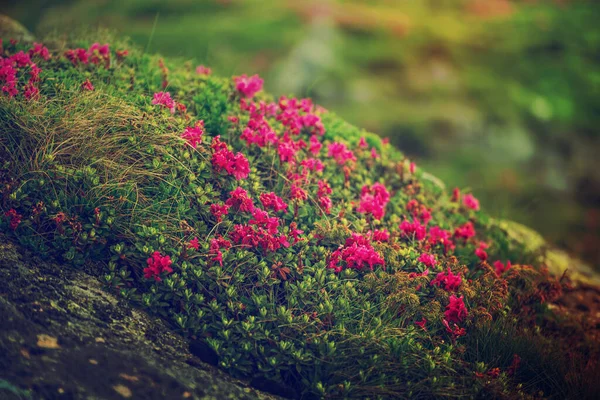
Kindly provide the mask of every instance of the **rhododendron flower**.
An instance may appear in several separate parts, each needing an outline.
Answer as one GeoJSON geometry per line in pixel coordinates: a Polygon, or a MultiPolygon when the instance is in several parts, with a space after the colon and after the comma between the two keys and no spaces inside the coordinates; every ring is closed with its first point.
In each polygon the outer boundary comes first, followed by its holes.
{"type": "Polygon", "coordinates": [[[220,141],[220,136],[218,136],[213,139],[212,147],[214,151],[211,161],[213,166],[219,173],[223,169],[229,174],[234,176],[238,180],[246,178],[249,175],[250,169],[248,161],[244,155],[240,152],[235,154],[227,148],[225,143],[220,141]]]}
{"type": "Polygon", "coordinates": [[[263,81],[258,75],[254,75],[250,77],[244,74],[243,76],[234,77],[234,80],[237,91],[244,95],[244,96],[248,98],[252,98],[257,92],[261,90],[263,85],[263,81]]]}
{"type": "Polygon", "coordinates": [[[454,202],[459,202],[461,196],[460,193],[460,189],[456,187],[453,190],[451,201],[454,202]]]}
{"type": "Polygon", "coordinates": [[[129,55],[129,51],[126,49],[124,50],[117,50],[116,53],[117,59],[122,60],[129,55]]]}
{"type": "Polygon", "coordinates": [[[460,328],[456,323],[452,324],[455,326],[451,327],[449,323],[446,319],[443,319],[443,323],[446,328],[447,332],[451,334],[456,337],[464,336],[466,334],[466,330],[464,328],[460,328]]]}
{"type": "Polygon", "coordinates": [[[230,232],[230,238],[236,243],[245,247],[252,248],[260,248],[268,252],[274,252],[283,247],[289,247],[290,245],[286,236],[282,235],[278,236],[264,228],[247,225],[235,225],[232,232],[230,232]]]}
{"type": "Polygon", "coordinates": [[[418,326],[425,331],[427,331],[426,325],[427,321],[426,318],[423,317],[421,321],[416,321],[414,324],[418,326]]]}
{"type": "Polygon", "coordinates": [[[432,226],[429,231],[429,238],[428,242],[432,245],[441,244],[443,245],[446,251],[455,247],[451,239],[451,235],[449,231],[442,229],[438,226],[432,226]]]}
{"type": "Polygon", "coordinates": [[[197,251],[199,250],[199,245],[200,247],[199,241],[197,237],[195,237],[188,243],[187,247],[190,249],[193,249],[197,251]]]}
{"type": "Polygon", "coordinates": [[[362,187],[360,201],[359,205],[357,209],[358,213],[371,214],[376,219],[382,219],[385,214],[385,209],[390,199],[390,194],[382,183],[375,183],[370,187],[366,185],[362,187]]]}
{"type": "Polygon", "coordinates": [[[486,261],[488,257],[488,253],[484,250],[490,246],[488,244],[484,242],[480,242],[477,249],[475,250],[475,254],[479,257],[481,261],[486,261]]]}
{"type": "Polygon", "coordinates": [[[311,171],[320,172],[324,171],[324,166],[320,159],[313,158],[309,158],[304,160],[300,163],[301,166],[306,168],[311,171]]]}
{"type": "Polygon", "coordinates": [[[318,201],[319,205],[325,214],[330,214],[333,204],[331,198],[327,196],[322,196],[318,198],[318,201]]]}
{"type": "Polygon", "coordinates": [[[296,222],[292,222],[289,227],[289,230],[288,235],[294,239],[294,244],[296,244],[299,240],[300,242],[300,235],[304,233],[305,232],[297,228],[297,224],[296,222]]]}
{"type": "Polygon", "coordinates": [[[435,286],[442,287],[448,291],[456,291],[460,286],[462,282],[462,278],[461,278],[460,274],[456,275],[451,272],[449,267],[446,272],[441,272],[437,274],[436,279],[432,280],[430,284],[435,286]]]}
{"type": "Polygon", "coordinates": [[[480,208],[479,201],[471,194],[466,194],[463,198],[463,203],[466,207],[475,211],[478,211],[480,208]]]}
{"type": "Polygon", "coordinates": [[[156,279],[154,280],[160,283],[161,279],[160,275],[164,273],[167,274],[174,272],[171,267],[172,262],[169,255],[163,256],[157,251],[155,251],[150,258],[147,259],[147,267],[143,269],[145,279],[156,279]]]}
{"type": "Polygon", "coordinates": [[[385,262],[383,259],[373,248],[368,242],[359,243],[355,242],[350,245],[348,243],[332,253],[327,267],[332,269],[337,273],[341,272],[344,264],[346,268],[351,268],[361,270],[365,267],[368,266],[370,270],[373,270],[375,265],[385,266],[385,262]]]}
{"type": "Polygon", "coordinates": [[[24,91],[24,97],[28,100],[30,100],[38,97],[39,95],[39,89],[34,85],[30,82],[25,86],[24,91]]]}
{"type": "Polygon", "coordinates": [[[368,148],[368,145],[364,137],[361,137],[359,141],[358,146],[360,148],[368,148]]]}
{"type": "Polygon", "coordinates": [[[212,256],[211,261],[214,262],[219,262],[220,266],[223,266],[223,254],[220,249],[227,249],[231,248],[231,242],[220,236],[210,240],[210,247],[209,252],[212,256]]]}
{"type": "Polygon", "coordinates": [[[160,105],[170,110],[171,114],[175,114],[175,103],[171,96],[169,92],[158,92],[154,94],[154,96],[152,102],[153,105],[160,105]]]}
{"type": "Polygon", "coordinates": [[[270,192],[271,193],[264,193],[259,196],[260,201],[266,209],[269,208],[276,212],[281,211],[287,212],[288,206],[283,200],[274,193],[270,192]]]}
{"type": "Polygon", "coordinates": [[[90,80],[88,79],[82,83],[81,87],[83,90],[94,91],[94,87],[90,80]]]}
{"type": "Polygon", "coordinates": [[[347,148],[345,144],[339,142],[335,142],[328,145],[328,156],[334,158],[339,165],[344,165],[347,161],[354,162],[357,160],[353,152],[347,148]]]}
{"type": "Polygon", "coordinates": [[[418,221],[409,222],[408,220],[404,220],[399,226],[403,236],[415,239],[419,241],[424,239],[426,235],[426,227],[418,221]]]}
{"type": "Polygon", "coordinates": [[[512,266],[510,261],[507,261],[506,264],[503,263],[499,260],[498,260],[494,262],[494,266],[496,274],[499,276],[501,275],[505,272],[509,270],[512,266]]]}
{"type": "Polygon", "coordinates": [[[230,207],[237,209],[243,212],[253,212],[254,208],[253,200],[249,197],[247,191],[240,187],[238,187],[229,193],[230,197],[225,204],[230,207]]]}
{"type": "Polygon", "coordinates": [[[371,158],[376,159],[378,159],[380,157],[378,153],[377,152],[375,147],[374,146],[371,150],[371,158]]]}
{"type": "Polygon", "coordinates": [[[316,135],[312,135],[309,140],[309,152],[315,156],[319,154],[322,147],[322,143],[321,143],[316,135]]]}
{"type": "Polygon", "coordinates": [[[202,75],[209,75],[212,73],[212,69],[203,65],[198,65],[195,70],[197,74],[202,75]]]}
{"type": "Polygon", "coordinates": [[[458,238],[461,238],[468,239],[474,236],[475,236],[476,233],[472,222],[469,221],[460,227],[455,230],[454,236],[458,238]]]}
{"type": "Polygon", "coordinates": [[[416,164],[413,162],[411,162],[409,166],[409,171],[411,174],[415,174],[416,170],[416,164]]]}
{"type": "Polygon", "coordinates": [[[435,256],[434,256],[430,254],[424,253],[422,254],[421,254],[418,260],[418,261],[422,263],[428,267],[434,267],[437,263],[435,256]]]}
{"type": "Polygon", "coordinates": [[[374,230],[372,236],[372,237],[375,242],[388,242],[390,238],[390,233],[386,230],[388,229],[385,229],[381,230],[374,230]]]}
{"type": "Polygon", "coordinates": [[[251,225],[255,225],[266,230],[269,234],[274,235],[278,233],[279,224],[280,224],[279,218],[275,217],[270,217],[267,212],[262,210],[258,208],[254,208],[252,212],[253,218],[247,222],[251,225]]]}
{"type": "Polygon", "coordinates": [[[5,216],[9,218],[9,225],[10,229],[15,230],[16,230],[22,219],[22,215],[20,214],[13,208],[6,212],[5,211],[5,216]]]}
{"type": "Polygon", "coordinates": [[[108,68],[110,61],[110,55],[109,48],[108,44],[100,45],[99,43],[95,43],[90,46],[88,51],[89,59],[91,63],[95,64],[99,64],[100,62],[104,62],[105,67],[108,68]]]}
{"type": "Polygon", "coordinates": [[[449,303],[446,307],[444,314],[446,320],[451,323],[459,323],[463,321],[467,317],[468,313],[463,300],[463,296],[457,297],[454,295],[449,296],[449,303]]]}
{"type": "Polygon", "coordinates": [[[222,218],[223,216],[228,214],[228,209],[229,211],[230,206],[226,204],[215,204],[217,203],[210,205],[210,211],[212,215],[216,217],[217,221],[218,222],[222,222],[222,218]]]}
{"type": "Polygon", "coordinates": [[[33,48],[29,50],[29,55],[32,57],[36,55],[40,56],[43,59],[47,61],[51,58],[51,56],[48,50],[43,44],[34,42],[33,44],[33,48]]]}
{"type": "Polygon", "coordinates": [[[202,142],[202,136],[204,133],[204,120],[199,120],[194,127],[186,127],[185,130],[181,136],[191,147],[196,148],[198,144],[202,142]]]}

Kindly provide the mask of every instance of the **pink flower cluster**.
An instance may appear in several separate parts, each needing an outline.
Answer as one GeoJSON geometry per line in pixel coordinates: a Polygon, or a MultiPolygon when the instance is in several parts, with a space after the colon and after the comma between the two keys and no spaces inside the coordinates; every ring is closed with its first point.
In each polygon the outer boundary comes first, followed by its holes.
{"type": "Polygon", "coordinates": [[[477,211],[480,209],[479,200],[475,198],[472,194],[466,194],[463,198],[463,204],[468,208],[472,210],[477,211]]]}
{"type": "Polygon", "coordinates": [[[254,209],[254,204],[252,198],[248,195],[247,191],[240,187],[238,187],[229,193],[230,197],[225,204],[229,209],[231,207],[242,212],[247,212],[251,213],[254,209]]]}
{"type": "Polygon", "coordinates": [[[390,199],[390,195],[385,186],[380,183],[376,183],[371,186],[366,185],[362,187],[359,206],[358,205],[357,212],[365,214],[371,214],[374,218],[379,220],[383,218],[385,214],[385,209],[390,199]]]}
{"type": "Polygon", "coordinates": [[[258,75],[254,75],[249,77],[245,74],[237,77],[234,77],[235,89],[243,95],[248,98],[252,98],[257,92],[261,90],[263,85],[263,81],[258,75]]]}
{"type": "Polygon", "coordinates": [[[487,260],[488,256],[487,252],[485,251],[489,246],[488,244],[484,242],[480,242],[478,246],[475,251],[475,253],[477,256],[482,262],[487,260]]]}
{"type": "Polygon", "coordinates": [[[331,214],[331,209],[333,205],[331,198],[329,196],[332,192],[331,188],[327,181],[323,180],[319,180],[318,183],[317,199],[318,199],[319,206],[325,214],[331,214]]]}
{"type": "Polygon", "coordinates": [[[259,198],[265,209],[271,209],[277,212],[282,211],[287,212],[288,206],[281,198],[271,191],[270,193],[264,193],[259,196],[259,198]]]}
{"type": "Polygon", "coordinates": [[[435,286],[442,287],[448,291],[457,291],[462,283],[462,279],[460,274],[456,275],[452,273],[449,267],[446,272],[442,272],[438,273],[434,280],[432,280],[430,284],[435,286]]]}
{"type": "Polygon", "coordinates": [[[181,136],[191,147],[196,148],[199,143],[201,143],[204,132],[204,120],[199,120],[194,127],[186,127],[184,131],[181,136]]]}
{"type": "Polygon", "coordinates": [[[108,44],[101,45],[98,43],[94,43],[87,50],[83,48],[71,49],[67,50],[64,54],[67,59],[76,67],[79,63],[86,64],[91,63],[97,65],[102,63],[106,69],[110,66],[110,53],[108,44]]]}
{"type": "Polygon", "coordinates": [[[473,223],[469,221],[455,230],[454,236],[458,238],[468,239],[475,236],[476,233],[474,227],[473,223]]]}
{"type": "Polygon", "coordinates": [[[83,82],[81,86],[82,89],[85,90],[90,91],[94,91],[94,87],[90,80],[89,79],[85,79],[87,80],[83,82]]]}
{"type": "Polygon", "coordinates": [[[172,98],[169,92],[158,92],[154,94],[152,102],[153,105],[160,105],[170,110],[171,114],[174,114],[176,109],[176,103],[172,98]]]}
{"type": "Polygon", "coordinates": [[[230,205],[224,204],[215,204],[217,203],[210,205],[210,211],[212,215],[216,218],[217,222],[222,222],[222,218],[223,216],[228,214],[228,211],[230,207],[230,205]]]}
{"type": "Polygon", "coordinates": [[[5,216],[9,218],[9,225],[10,229],[15,230],[16,230],[19,225],[20,224],[22,219],[22,215],[18,213],[15,209],[10,209],[9,211],[5,212],[5,216]]]}
{"type": "Polygon", "coordinates": [[[172,263],[170,256],[166,255],[165,256],[161,255],[159,251],[155,251],[147,261],[147,267],[144,268],[144,276],[147,280],[152,278],[159,283],[161,280],[161,274],[168,274],[173,272],[171,267],[172,263]]]}
{"type": "Polygon", "coordinates": [[[249,163],[245,156],[240,152],[235,154],[227,148],[226,143],[220,141],[220,136],[218,136],[213,139],[211,146],[214,152],[211,161],[213,166],[217,172],[224,170],[230,175],[232,175],[238,180],[246,178],[249,174],[250,170],[249,163]]]}
{"type": "Polygon", "coordinates": [[[468,312],[464,303],[463,296],[457,297],[455,295],[451,295],[449,299],[449,303],[446,307],[446,311],[444,312],[445,320],[451,323],[459,323],[463,321],[467,316],[468,312]]]}
{"type": "Polygon", "coordinates": [[[418,261],[431,268],[435,266],[437,262],[434,255],[426,253],[422,253],[418,259],[418,261]]]}
{"type": "Polygon", "coordinates": [[[328,156],[334,158],[336,162],[340,165],[344,165],[347,161],[354,162],[357,160],[354,154],[345,144],[338,142],[334,142],[328,145],[328,156]]]}
{"type": "Polygon", "coordinates": [[[354,233],[352,237],[348,238],[344,246],[341,246],[331,254],[328,267],[332,269],[337,273],[341,272],[344,267],[360,270],[368,266],[370,270],[373,270],[375,265],[385,266],[385,261],[375,250],[372,246],[369,240],[365,237],[354,233]]]}
{"type": "Polygon", "coordinates": [[[196,74],[201,75],[205,75],[207,76],[211,74],[212,73],[212,69],[203,65],[198,65],[196,68],[196,74]]]}
{"type": "Polygon", "coordinates": [[[409,238],[414,239],[418,241],[425,239],[427,230],[425,225],[422,225],[417,219],[412,222],[407,221],[409,220],[404,220],[400,225],[400,230],[403,236],[409,238]]]}
{"type": "Polygon", "coordinates": [[[20,51],[8,57],[0,57],[0,84],[2,84],[2,92],[6,93],[10,97],[16,96],[19,92],[17,88],[18,81],[17,76],[19,70],[24,68],[29,67],[29,73],[30,77],[28,82],[24,88],[23,94],[26,99],[30,100],[38,97],[39,93],[39,90],[36,85],[39,80],[39,76],[41,69],[33,62],[31,60],[30,56],[22,51],[20,51]]]}
{"type": "Polygon", "coordinates": [[[509,270],[512,266],[510,261],[507,261],[506,264],[503,263],[499,260],[498,260],[494,262],[494,266],[496,274],[499,276],[501,275],[505,272],[509,270]]]}
{"type": "Polygon", "coordinates": [[[231,242],[224,238],[219,235],[218,237],[211,239],[209,252],[212,256],[211,261],[214,262],[219,262],[220,266],[223,266],[223,254],[221,250],[223,249],[227,250],[232,246],[231,242]]]}

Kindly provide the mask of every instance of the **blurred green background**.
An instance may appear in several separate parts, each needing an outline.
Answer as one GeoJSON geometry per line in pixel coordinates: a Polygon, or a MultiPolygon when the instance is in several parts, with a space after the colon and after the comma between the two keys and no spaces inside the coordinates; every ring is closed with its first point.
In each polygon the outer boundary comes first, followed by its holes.
{"type": "Polygon", "coordinates": [[[450,186],[470,187],[481,200],[483,207],[496,216],[510,218],[536,228],[550,240],[598,266],[600,262],[600,173],[597,160],[600,155],[600,2],[579,0],[354,0],[269,0],[126,0],[64,1],[22,0],[0,11],[16,18],[34,32],[96,26],[111,27],[151,51],[193,60],[211,67],[219,76],[258,72],[266,81],[266,89],[277,95],[313,96],[317,102],[353,123],[385,137],[450,186]]]}

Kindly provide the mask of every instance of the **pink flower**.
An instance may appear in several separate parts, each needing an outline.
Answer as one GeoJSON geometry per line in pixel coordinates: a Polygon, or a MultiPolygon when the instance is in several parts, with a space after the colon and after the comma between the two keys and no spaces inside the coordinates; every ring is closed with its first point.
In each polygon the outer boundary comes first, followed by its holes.
{"type": "Polygon", "coordinates": [[[478,211],[480,208],[479,201],[471,194],[466,194],[463,198],[463,203],[466,207],[475,211],[478,211]]]}
{"type": "Polygon", "coordinates": [[[197,237],[195,237],[188,243],[187,247],[190,249],[193,249],[197,251],[199,250],[199,245],[200,247],[199,241],[197,237]]]}
{"type": "Polygon", "coordinates": [[[413,238],[419,241],[424,239],[426,235],[426,227],[418,221],[409,222],[408,220],[404,220],[400,225],[400,229],[402,233],[402,235],[409,238],[413,238]]]}
{"type": "Polygon", "coordinates": [[[220,141],[220,136],[218,136],[213,139],[212,147],[214,151],[211,161],[213,166],[217,172],[224,170],[229,174],[234,176],[238,180],[246,178],[249,175],[250,169],[248,161],[244,155],[239,152],[235,154],[227,148],[225,143],[220,141]]]}
{"type": "Polygon", "coordinates": [[[427,331],[426,326],[427,321],[426,318],[423,317],[421,321],[416,321],[414,324],[418,326],[425,331],[427,331]]]}
{"type": "Polygon", "coordinates": [[[202,136],[204,133],[204,120],[199,120],[194,127],[186,127],[185,130],[181,136],[191,147],[196,148],[198,144],[202,142],[202,136]]]}
{"type": "Polygon", "coordinates": [[[228,209],[229,211],[230,206],[226,204],[215,204],[217,203],[210,205],[210,211],[213,216],[217,219],[217,222],[222,222],[222,218],[223,216],[228,214],[228,209]]]}
{"type": "Polygon", "coordinates": [[[253,75],[251,78],[244,74],[244,75],[238,77],[234,77],[234,80],[237,91],[244,95],[247,98],[252,98],[257,92],[261,90],[263,85],[263,80],[257,75],[253,75]]]}
{"type": "Polygon", "coordinates": [[[171,114],[175,114],[175,103],[171,96],[169,92],[158,92],[154,94],[154,96],[152,102],[153,105],[160,105],[170,110],[171,114]]]}
{"type": "Polygon", "coordinates": [[[358,146],[360,148],[368,148],[368,145],[364,137],[361,137],[359,141],[358,146]]]}
{"type": "Polygon", "coordinates": [[[389,242],[390,238],[390,233],[386,230],[388,229],[385,229],[381,230],[374,230],[372,236],[374,241],[377,242],[389,242]]]}
{"type": "Polygon", "coordinates": [[[38,55],[43,59],[47,61],[51,58],[51,56],[48,50],[43,44],[34,42],[33,44],[34,46],[33,48],[29,50],[29,55],[33,57],[33,56],[38,55]]]}
{"type": "Polygon", "coordinates": [[[428,242],[432,245],[441,244],[444,246],[445,250],[448,250],[454,248],[454,244],[451,239],[451,235],[449,231],[442,229],[438,226],[431,226],[429,233],[429,238],[428,242]]]}
{"type": "Polygon", "coordinates": [[[146,279],[154,278],[158,282],[162,281],[160,275],[164,273],[168,274],[173,272],[171,266],[172,262],[169,255],[163,256],[157,251],[155,251],[150,258],[147,259],[147,267],[143,269],[144,275],[146,279]]]}
{"type": "Polygon", "coordinates": [[[227,249],[231,248],[231,242],[227,240],[220,236],[210,240],[210,246],[209,253],[213,256],[211,260],[213,262],[219,262],[220,265],[223,266],[223,254],[220,249],[227,249]]]}
{"type": "Polygon", "coordinates": [[[375,147],[374,146],[371,150],[371,158],[376,159],[378,159],[380,157],[378,153],[377,152],[375,147]]]}
{"type": "Polygon", "coordinates": [[[438,273],[435,279],[431,281],[430,285],[441,287],[448,291],[456,291],[460,286],[462,282],[462,279],[460,275],[454,275],[451,271],[449,267],[446,272],[442,272],[438,273]]]}
{"type": "Polygon", "coordinates": [[[345,144],[339,142],[335,142],[328,145],[328,156],[334,158],[339,165],[344,165],[347,161],[354,162],[357,160],[353,152],[347,148],[345,144]]]}
{"type": "Polygon", "coordinates": [[[320,172],[324,170],[324,166],[320,159],[313,158],[309,158],[304,160],[299,164],[303,167],[311,171],[320,172]]]}
{"type": "Polygon", "coordinates": [[[360,270],[368,266],[370,270],[373,270],[375,265],[385,266],[385,262],[382,257],[378,254],[368,242],[359,243],[355,242],[350,245],[347,242],[345,246],[340,246],[340,248],[332,253],[328,265],[328,267],[339,273],[344,267],[360,270]]]}
{"type": "Polygon", "coordinates": [[[318,155],[322,147],[322,143],[321,143],[316,135],[312,135],[309,140],[310,143],[309,148],[309,152],[314,155],[318,155]]]}
{"type": "Polygon", "coordinates": [[[13,231],[17,229],[17,228],[21,222],[22,218],[22,215],[20,214],[13,208],[6,212],[5,211],[5,216],[9,218],[9,226],[13,231]]]}
{"type": "Polygon", "coordinates": [[[507,261],[506,264],[503,263],[499,260],[498,260],[494,262],[494,266],[497,277],[501,275],[505,272],[509,270],[512,266],[510,261],[507,261]]]}
{"type": "Polygon", "coordinates": [[[486,261],[488,257],[488,255],[486,251],[483,248],[479,247],[475,250],[475,253],[480,260],[482,261],[486,261]]]}
{"type": "Polygon", "coordinates": [[[249,197],[247,192],[243,188],[239,187],[229,193],[230,197],[225,204],[230,207],[237,209],[243,212],[253,212],[254,208],[253,200],[249,197]]]}
{"type": "Polygon", "coordinates": [[[265,209],[270,208],[276,212],[281,211],[287,212],[288,206],[283,200],[274,193],[270,192],[271,193],[264,193],[259,196],[259,198],[265,209]]]}
{"type": "Polygon", "coordinates": [[[411,174],[415,174],[416,170],[416,164],[413,162],[411,162],[409,166],[409,171],[411,174]]]}
{"type": "Polygon", "coordinates": [[[375,183],[370,187],[366,185],[362,187],[360,201],[357,211],[360,213],[369,214],[373,215],[374,218],[379,220],[383,218],[385,214],[385,209],[390,199],[390,194],[382,183],[375,183]]]}
{"type": "Polygon", "coordinates": [[[456,186],[453,190],[451,201],[454,202],[459,202],[461,196],[459,187],[458,189],[456,186]]]}
{"type": "Polygon", "coordinates": [[[446,311],[444,313],[445,319],[449,322],[459,323],[463,321],[467,317],[468,313],[463,300],[463,296],[457,297],[455,295],[451,295],[449,299],[449,303],[446,307],[446,311]]]}
{"type": "Polygon", "coordinates": [[[459,326],[455,323],[453,329],[450,325],[449,322],[445,319],[443,319],[443,323],[448,333],[449,333],[456,337],[462,336],[466,335],[466,330],[463,328],[457,327],[459,326]]]}
{"type": "Polygon", "coordinates": [[[424,264],[428,267],[434,267],[437,263],[435,256],[434,256],[430,254],[424,253],[422,254],[421,254],[418,260],[420,262],[424,264]]]}
{"type": "Polygon", "coordinates": [[[200,65],[196,67],[196,73],[199,75],[209,75],[212,73],[212,69],[203,65],[200,65]]]}
{"type": "Polygon", "coordinates": [[[94,87],[92,83],[91,83],[89,79],[88,79],[82,83],[81,87],[83,90],[94,91],[94,87]]]}
{"type": "Polygon", "coordinates": [[[24,94],[25,98],[28,100],[31,100],[36,98],[39,97],[39,90],[35,85],[30,82],[25,86],[24,94]]]}
{"type": "Polygon", "coordinates": [[[469,221],[460,227],[455,230],[454,236],[458,238],[461,238],[468,239],[474,236],[475,236],[476,233],[472,222],[469,221]]]}

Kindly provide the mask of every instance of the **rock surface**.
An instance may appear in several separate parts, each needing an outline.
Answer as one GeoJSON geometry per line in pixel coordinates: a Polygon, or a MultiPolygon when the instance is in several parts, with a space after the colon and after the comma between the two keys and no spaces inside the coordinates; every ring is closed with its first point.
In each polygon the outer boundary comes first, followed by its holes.
{"type": "Polygon", "coordinates": [[[171,331],[162,321],[134,308],[103,290],[102,284],[90,275],[41,260],[8,241],[4,235],[0,235],[0,339],[0,399],[40,398],[47,399],[242,399],[271,398],[192,356],[184,339],[171,331]]]}

